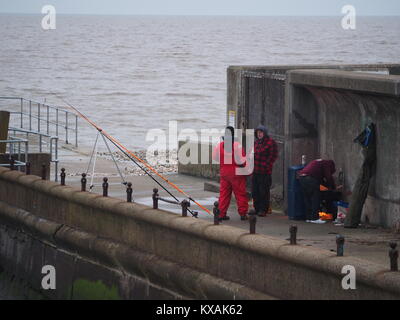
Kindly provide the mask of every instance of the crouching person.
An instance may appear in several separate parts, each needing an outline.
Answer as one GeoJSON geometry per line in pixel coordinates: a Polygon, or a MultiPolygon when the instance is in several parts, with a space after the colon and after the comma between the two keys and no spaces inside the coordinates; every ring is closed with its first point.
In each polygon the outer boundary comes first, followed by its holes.
{"type": "Polygon", "coordinates": [[[306,211],[306,222],[321,224],[327,222],[320,219],[319,215],[321,204],[321,200],[320,185],[324,185],[331,190],[336,190],[336,186],[334,180],[333,175],[336,171],[335,162],[332,160],[317,159],[312,161],[303,169],[299,173],[299,181],[303,191],[306,211]]]}

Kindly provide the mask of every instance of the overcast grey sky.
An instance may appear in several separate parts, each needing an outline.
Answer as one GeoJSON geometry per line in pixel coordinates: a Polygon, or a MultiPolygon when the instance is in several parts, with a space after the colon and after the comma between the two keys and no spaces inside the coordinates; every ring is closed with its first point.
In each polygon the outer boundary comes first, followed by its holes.
{"type": "Polygon", "coordinates": [[[349,4],[355,6],[358,15],[400,15],[400,0],[139,0],[18,0],[0,0],[0,13],[20,13],[41,14],[41,7],[48,4],[53,5],[56,9],[57,13],[78,14],[123,14],[186,15],[258,15],[262,16],[275,15],[321,15],[326,16],[341,15],[341,8],[345,5],[349,4]]]}

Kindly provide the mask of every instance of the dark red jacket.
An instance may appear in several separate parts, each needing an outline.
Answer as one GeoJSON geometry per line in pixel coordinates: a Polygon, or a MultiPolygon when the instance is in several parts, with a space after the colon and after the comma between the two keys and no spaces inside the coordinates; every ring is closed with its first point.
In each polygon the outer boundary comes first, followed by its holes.
{"type": "Polygon", "coordinates": [[[303,170],[299,171],[299,175],[305,175],[310,176],[318,180],[320,184],[324,184],[331,189],[335,189],[335,184],[333,176],[336,170],[334,160],[326,160],[318,159],[310,162],[303,170]]]}

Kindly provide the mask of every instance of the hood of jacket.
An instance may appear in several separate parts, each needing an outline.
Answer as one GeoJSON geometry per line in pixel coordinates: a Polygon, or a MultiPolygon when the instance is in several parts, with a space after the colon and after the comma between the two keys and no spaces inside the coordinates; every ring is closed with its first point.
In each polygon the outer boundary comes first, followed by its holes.
{"type": "Polygon", "coordinates": [[[255,139],[258,140],[259,140],[257,136],[257,131],[261,131],[264,132],[264,136],[265,138],[268,137],[268,131],[266,127],[262,125],[259,125],[255,130],[255,139]]]}

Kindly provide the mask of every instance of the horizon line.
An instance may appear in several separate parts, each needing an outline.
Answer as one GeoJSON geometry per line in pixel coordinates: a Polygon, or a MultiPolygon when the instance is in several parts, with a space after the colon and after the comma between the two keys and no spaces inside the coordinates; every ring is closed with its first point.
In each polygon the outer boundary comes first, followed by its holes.
{"type": "MultiPolygon", "coordinates": [[[[340,14],[333,15],[301,14],[296,15],[292,14],[283,15],[285,14],[260,15],[254,14],[244,14],[240,15],[236,14],[177,14],[160,14],[152,13],[154,14],[140,13],[83,13],[57,13],[57,15],[65,15],[88,16],[161,16],[182,17],[187,16],[210,17],[344,17],[340,14]]],[[[39,13],[34,13],[12,12],[0,12],[0,15],[23,15],[42,16],[45,14],[39,13]]],[[[400,17],[400,12],[399,14],[376,15],[370,14],[366,14],[362,15],[357,13],[357,17],[400,17]]]]}

